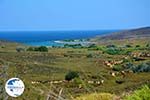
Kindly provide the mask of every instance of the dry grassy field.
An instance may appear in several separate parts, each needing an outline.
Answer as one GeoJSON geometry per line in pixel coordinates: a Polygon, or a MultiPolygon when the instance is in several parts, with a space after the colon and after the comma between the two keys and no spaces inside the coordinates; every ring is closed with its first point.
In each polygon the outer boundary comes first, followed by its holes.
{"type": "MultiPolygon", "coordinates": [[[[129,93],[145,84],[149,84],[150,80],[149,68],[150,64],[150,56],[149,47],[146,45],[149,43],[148,40],[142,42],[136,41],[134,45],[128,41],[122,45],[115,43],[112,45],[106,44],[100,45],[99,43],[93,47],[73,48],[49,48],[47,52],[31,51],[27,51],[28,46],[21,45],[21,44],[6,42],[1,42],[0,55],[0,73],[1,81],[0,79],[1,88],[4,86],[6,80],[12,77],[18,77],[24,81],[25,85],[25,90],[24,94],[20,97],[14,100],[28,100],[25,98],[30,98],[30,100],[45,100],[49,98],[51,100],[58,98],[65,99],[76,99],[74,98],[80,99],[76,97],[84,96],[89,94],[93,95],[93,93],[108,93],[109,98],[112,96],[118,96],[118,98],[123,98],[125,94],[129,93]],[[77,77],[69,81],[65,80],[65,75],[71,71],[77,72],[79,77],[77,77]],[[19,47],[26,49],[21,52],[17,52],[15,49],[19,47]],[[143,67],[148,65],[148,69],[138,69],[139,66],[143,67]]],[[[1,89],[1,98],[7,97],[2,89],[1,89]]],[[[11,100],[11,96],[7,99],[11,100]]]]}

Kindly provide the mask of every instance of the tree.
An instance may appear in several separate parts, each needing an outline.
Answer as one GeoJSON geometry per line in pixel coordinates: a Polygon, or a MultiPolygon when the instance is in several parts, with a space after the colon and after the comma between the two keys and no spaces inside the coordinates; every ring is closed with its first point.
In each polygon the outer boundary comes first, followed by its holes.
{"type": "Polygon", "coordinates": [[[75,78],[78,78],[79,77],[78,72],[74,71],[69,71],[65,76],[65,80],[70,81],[75,78]]]}

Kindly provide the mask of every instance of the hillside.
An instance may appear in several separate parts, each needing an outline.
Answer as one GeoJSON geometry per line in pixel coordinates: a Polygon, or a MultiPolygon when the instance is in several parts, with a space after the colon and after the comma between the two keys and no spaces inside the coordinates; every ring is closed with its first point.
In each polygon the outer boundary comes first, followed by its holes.
{"type": "Polygon", "coordinates": [[[146,27],[142,28],[129,30],[125,30],[120,32],[117,32],[103,36],[100,36],[96,37],[96,40],[116,40],[129,39],[133,39],[146,38],[150,38],[150,27],[146,27]]]}
{"type": "MultiPolygon", "coordinates": [[[[150,47],[149,43],[150,39],[145,39],[148,37],[150,28],[143,29],[129,30],[126,35],[135,36],[139,36],[143,38],[141,39],[138,38],[134,39],[130,37],[132,44],[129,44],[129,38],[123,39],[115,39],[108,42],[114,45],[107,45],[109,38],[102,39],[107,41],[102,42],[106,45],[93,44],[88,47],[87,46],[75,47],[63,47],[58,48],[54,47],[50,48],[50,46],[46,52],[39,50],[35,47],[31,46],[31,47],[21,44],[13,42],[5,41],[0,41],[0,100],[4,100],[6,94],[3,90],[6,82],[9,78],[16,77],[20,78],[25,84],[25,90],[23,94],[14,100],[26,100],[26,98],[30,98],[30,100],[55,100],[58,98],[63,98],[63,100],[100,100],[112,100],[112,98],[116,98],[113,100],[124,100],[124,98],[129,95],[131,99],[135,95],[133,91],[137,91],[138,95],[143,98],[145,97],[138,94],[146,94],[146,97],[150,97],[149,93],[149,89],[150,83],[150,47]],[[136,90],[143,86],[144,85],[146,86],[140,90],[136,90]],[[117,45],[121,43],[125,43],[122,45],[117,45]],[[125,42],[119,42],[123,40],[125,42]]],[[[121,34],[124,32],[112,33],[117,36],[116,34],[121,34]]],[[[8,100],[12,100],[12,98],[8,96],[8,100]]],[[[122,36],[127,37],[122,35],[122,36]]]]}

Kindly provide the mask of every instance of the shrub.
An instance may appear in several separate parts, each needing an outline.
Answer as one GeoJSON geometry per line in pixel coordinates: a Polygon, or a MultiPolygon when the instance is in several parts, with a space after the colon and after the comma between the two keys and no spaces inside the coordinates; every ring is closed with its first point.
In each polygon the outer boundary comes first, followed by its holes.
{"type": "Polygon", "coordinates": [[[107,49],[103,52],[107,52],[105,53],[112,55],[121,54],[125,54],[128,53],[123,50],[124,49],[117,48],[109,48],[107,49]]]}
{"type": "Polygon", "coordinates": [[[136,66],[131,63],[126,64],[125,68],[128,69],[132,70],[134,73],[139,72],[150,72],[150,62],[146,62],[148,63],[143,63],[139,65],[136,66]]]}
{"type": "Polygon", "coordinates": [[[139,65],[138,66],[133,68],[133,72],[150,72],[150,63],[143,63],[139,65]]]}
{"type": "Polygon", "coordinates": [[[39,47],[30,47],[26,50],[29,51],[37,51],[44,52],[48,52],[48,48],[45,46],[41,46],[39,47]]]}
{"type": "Polygon", "coordinates": [[[119,71],[123,70],[122,66],[114,66],[113,69],[115,71],[119,71]]]}
{"type": "Polygon", "coordinates": [[[133,66],[134,68],[134,65],[133,64],[129,62],[129,64],[128,62],[125,66],[125,69],[132,69],[133,66]]]}
{"type": "Polygon", "coordinates": [[[34,51],[34,48],[32,47],[30,47],[26,50],[29,51],[34,51]]]}
{"type": "Polygon", "coordinates": [[[126,47],[128,48],[133,47],[131,45],[127,44],[126,47]]]}
{"type": "Polygon", "coordinates": [[[81,84],[82,84],[82,80],[81,79],[77,77],[78,78],[74,78],[74,83],[78,85],[81,84]]]}
{"type": "Polygon", "coordinates": [[[92,45],[88,46],[88,50],[97,50],[95,51],[99,50],[103,50],[105,48],[101,46],[97,46],[96,44],[90,44],[92,45]]]}
{"type": "Polygon", "coordinates": [[[147,44],[146,47],[146,49],[150,50],[150,44],[147,44]]]}
{"type": "Polygon", "coordinates": [[[70,81],[75,78],[78,78],[79,77],[78,72],[74,71],[69,71],[65,76],[65,80],[70,81]]]}
{"type": "Polygon", "coordinates": [[[140,45],[136,45],[136,48],[140,47],[140,45]]]}
{"type": "Polygon", "coordinates": [[[1,48],[5,48],[5,45],[2,45],[1,48]]]}
{"type": "Polygon", "coordinates": [[[141,61],[146,60],[144,58],[134,57],[133,59],[136,61],[141,61]]]}
{"type": "Polygon", "coordinates": [[[17,47],[16,50],[17,52],[21,52],[25,51],[25,48],[23,47],[17,47]]]}
{"type": "Polygon", "coordinates": [[[108,45],[105,47],[110,48],[115,48],[117,46],[113,45],[108,45]]]}
{"type": "Polygon", "coordinates": [[[150,88],[146,85],[144,86],[140,89],[135,91],[132,95],[125,97],[125,100],[150,100],[150,88]]]}
{"type": "Polygon", "coordinates": [[[89,54],[85,57],[90,58],[94,57],[93,56],[92,54],[89,54]]]}
{"type": "Polygon", "coordinates": [[[92,44],[87,47],[89,48],[96,48],[97,47],[96,44],[92,44]]]}
{"type": "Polygon", "coordinates": [[[120,84],[124,83],[124,80],[116,80],[116,83],[120,84]]]}
{"type": "Polygon", "coordinates": [[[146,47],[150,47],[150,44],[147,44],[146,47]]]}
{"type": "Polygon", "coordinates": [[[35,51],[46,52],[48,52],[48,48],[44,46],[40,46],[40,47],[35,48],[35,51]]]}
{"type": "Polygon", "coordinates": [[[68,48],[82,48],[84,47],[80,44],[65,44],[64,47],[66,48],[70,47],[68,48]]]}

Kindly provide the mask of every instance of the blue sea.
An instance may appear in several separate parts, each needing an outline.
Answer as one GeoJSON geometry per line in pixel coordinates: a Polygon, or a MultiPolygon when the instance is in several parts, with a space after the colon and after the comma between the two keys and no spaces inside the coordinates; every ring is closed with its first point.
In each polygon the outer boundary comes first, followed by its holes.
{"type": "Polygon", "coordinates": [[[93,30],[91,31],[22,31],[18,32],[18,31],[16,32],[14,31],[0,32],[0,40],[5,40],[17,42],[32,46],[60,46],[63,45],[57,42],[54,41],[58,41],[70,39],[85,39],[92,38],[96,36],[101,35],[107,34],[117,31],[115,30],[93,30]]]}

